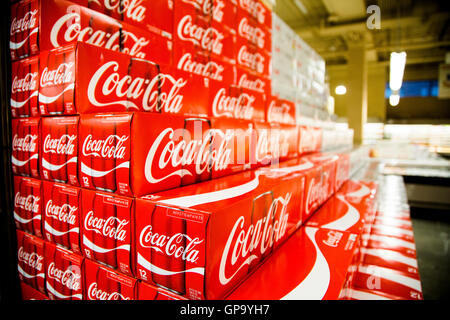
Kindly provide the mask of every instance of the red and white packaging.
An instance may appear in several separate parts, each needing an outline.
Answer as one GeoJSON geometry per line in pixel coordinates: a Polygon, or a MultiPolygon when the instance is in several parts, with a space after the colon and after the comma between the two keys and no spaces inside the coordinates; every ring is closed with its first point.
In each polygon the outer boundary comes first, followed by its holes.
{"type": "Polygon", "coordinates": [[[236,79],[235,84],[237,87],[258,92],[265,95],[266,101],[271,95],[271,80],[268,78],[260,76],[254,72],[238,67],[236,67],[236,79]]]}
{"type": "Polygon", "coordinates": [[[137,300],[187,300],[186,298],[176,294],[172,292],[159,287],[156,287],[147,283],[138,280],[137,287],[137,300]]]}
{"type": "Polygon", "coordinates": [[[237,41],[236,46],[236,65],[241,68],[254,72],[263,77],[271,77],[271,57],[270,53],[265,51],[259,50],[259,48],[247,42],[237,41]]]}
{"type": "Polygon", "coordinates": [[[75,186],[79,185],[78,178],[78,130],[79,116],[65,116],[63,117],[43,117],[41,120],[40,132],[41,140],[40,152],[41,156],[40,158],[41,178],[47,180],[70,184],[75,186]]]}
{"type": "Polygon", "coordinates": [[[320,151],[321,143],[321,128],[316,128],[304,126],[299,126],[299,154],[303,155],[303,154],[320,151]]]}
{"type": "Polygon", "coordinates": [[[43,202],[42,181],[26,177],[14,176],[14,190],[15,194],[14,199],[14,212],[13,212],[16,228],[37,236],[42,238],[42,214],[43,202]]]}
{"type": "Polygon", "coordinates": [[[289,100],[281,99],[276,97],[272,96],[267,100],[266,107],[266,121],[270,123],[292,124],[296,124],[296,111],[295,104],[289,100]]]}
{"type": "Polygon", "coordinates": [[[250,168],[247,161],[250,157],[252,139],[253,123],[245,120],[196,118],[146,113],[124,113],[115,114],[82,115],[80,122],[80,179],[82,187],[94,188],[129,196],[133,195],[140,196],[224,175],[232,174],[250,168]]]}
{"type": "Polygon", "coordinates": [[[374,222],[375,224],[380,225],[396,227],[406,229],[413,230],[412,220],[408,219],[400,219],[380,216],[380,217],[377,216],[374,222]]]}
{"type": "MultiPolygon", "coordinates": [[[[384,249],[398,251],[412,257],[416,257],[416,247],[414,241],[409,241],[385,235],[370,234],[367,238],[367,248],[371,248],[384,249]]],[[[367,235],[362,235],[365,236],[367,235]]]]}
{"type": "Polygon", "coordinates": [[[367,265],[360,265],[353,281],[353,287],[357,290],[369,290],[374,294],[385,294],[396,297],[399,299],[418,300],[423,300],[421,283],[419,279],[411,277],[406,274],[399,271],[383,267],[367,265]]]}
{"type": "Polygon", "coordinates": [[[252,271],[301,225],[301,208],[304,180],[302,175],[287,175],[283,172],[271,171],[269,167],[262,170],[251,171],[160,193],[136,199],[136,274],[141,280],[167,288],[190,299],[221,299],[252,271]]]}
{"type": "Polygon", "coordinates": [[[131,266],[134,247],[132,245],[133,234],[132,234],[134,219],[134,199],[110,194],[83,189],[82,191],[81,220],[81,238],[82,252],[85,257],[105,264],[115,269],[119,270],[122,274],[132,275],[132,271],[131,266]]]}
{"type": "Polygon", "coordinates": [[[258,24],[264,26],[271,31],[272,27],[272,15],[271,10],[267,7],[265,5],[261,0],[237,0],[238,8],[242,10],[248,14],[251,18],[256,20],[258,24]]]}
{"type": "Polygon", "coordinates": [[[303,174],[305,177],[305,188],[302,209],[303,207],[302,221],[306,222],[309,218],[323,202],[323,198],[321,194],[322,190],[322,182],[323,176],[322,169],[322,165],[318,163],[313,163],[305,157],[300,157],[302,158],[293,159],[279,163],[277,171],[295,175],[296,174],[303,174]]]}
{"type": "Polygon", "coordinates": [[[126,111],[138,111],[206,116],[208,112],[208,81],[203,77],[176,69],[166,65],[158,65],[149,61],[131,58],[124,54],[85,44],[79,42],[78,46],[72,45],[41,53],[41,84],[39,96],[41,115],[55,114],[92,113],[126,111]],[[93,62],[91,56],[100,57],[93,62]]]}
{"type": "Polygon", "coordinates": [[[84,267],[85,278],[84,283],[84,292],[83,296],[85,300],[135,300],[136,292],[136,279],[127,276],[119,273],[107,267],[85,258],[84,267]]]}
{"type": "Polygon", "coordinates": [[[373,265],[387,268],[397,270],[409,275],[411,277],[419,277],[418,267],[418,263],[416,257],[408,255],[402,252],[391,250],[375,248],[361,248],[362,258],[363,263],[367,265],[373,265]]]}
{"type": "Polygon", "coordinates": [[[182,56],[186,53],[196,54],[197,53],[202,53],[209,56],[209,55],[219,60],[223,60],[229,63],[233,64],[235,60],[235,36],[220,25],[212,25],[211,22],[202,15],[197,14],[196,9],[192,10],[186,11],[186,6],[181,0],[175,4],[174,13],[174,28],[173,33],[174,61],[179,61],[182,56]]]}
{"type": "Polygon", "coordinates": [[[272,50],[271,25],[268,29],[266,26],[262,25],[245,11],[240,8],[237,11],[235,29],[236,27],[237,43],[243,43],[247,42],[255,46],[260,50],[263,50],[270,53],[272,50]]]}
{"type": "Polygon", "coordinates": [[[212,57],[206,53],[197,51],[193,53],[188,52],[177,55],[174,55],[174,59],[173,64],[177,69],[181,70],[216,81],[222,81],[229,84],[233,83],[235,80],[235,74],[234,65],[216,58],[212,57]]]}
{"type": "Polygon", "coordinates": [[[413,230],[395,227],[378,224],[373,224],[371,230],[371,234],[385,236],[392,236],[403,240],[410,241],[414,241],[414,235],[413,230]]]}
{"type": "Polygon", "coordinates": [[[308,160],[314,163],[319,163],[322,167],[322,172],[323,176],[322,183],[322,189],[321,194],[322,198],[321,202],[323,203],[328,199],[335,193],[336,189],[336,168],[338,159],[338,155],[330,153],[326,154],[316,153],[311,155],[307,156],[308,160]]]}
{"type": "Polygon", "coordinates": [[[49,297],[30,286],[21,281],[20,283],[21,295],[22,300],[26,301],[29,300],[49,300],[49,297]]]}
{"type": "Polygon", "coordinates": [[[46,240],[65,247],[76,253],[81,253],[80,244],[80,234],[81,190],[80,188],[53,182],[43,181],[43,203],[44,208],[43,225],[43,231],[46,240]]]}
{"type": "Polygon", "coordinates": [[[18,267],[19,279],[23,282],[44,294],[46,293],[45,288],[45,278],[44,255],[44,241],[37,237],[31,235],[20,230],[17,230],[18,260],[18,267]]]}
{"type": "Polygon", "coordinates": [[[84,273],[82,272],[83,264],[83,257],[80,256],[49,242],[45,242],[45,258],[46,280],[46,288],[48,296],[52,300],[83,300],[83,283],[84,273]]]}
{"type": "Polygon", "coordinates": [[[347,271],[352,259],[358,239],[357,235],[352,233],[311,227],[302,227],[291,237],[260,267],[244,282],[225,299],[230,300],[333,300],[337,300],[345,282],[347,271]],[[267,286],[267,279],[278,279],[273,281],[267,286]]]}
{"type": "Polygon", "coordinates": [[[12,155],[11,159],[12,165],[12,170],[14,174],[19,175],[30,176],[34,178],[40,178],[39,171],[39,154],[40,136],[39,134],[40,118],[25,118],[21,119],[12,119],[12,155]]]}
{"type": "Polygon", "coordinates": [[[35,117],[39,116],[38,103],[39,69],[39,61],[38,57],[32,57],[13,62],[11,65],[12,80],[10,105],[11,103],[11,113],[13,118],[22,117],[35,117]]]}
{"type": "Polygon", "coordinates": [[[365,211],[365,207],[360,205],[358,206],[347,200],[343,194],[336,194],[327,201],[327,202],[323,204],[306,223],[306,226],[313,227],[325,228],[340,231],[346,231],[357,234],[361,234],[364,226],[365,211]]]}
{"type": "Polygon", "coordinates": [[[136,0],[127,1],[125,0],[75,0],[75,2],[107,15],[117,20],[132,24],[149,31],[172,34],[173,22],[173,0],[148,1],[136,0]]]}
{"type": "Polygon", "coordinates": [[[337,162],[336,171],[336,175],[335,190],[339,190],[346,181],[349,180],[350,176],[350,158],[349,154],[345,153],[340,153],[342,154],[338,154],[339,158],[337,162]]]}
{"type": "Polygon", "coordinates": [[[39,51],[39,42],[40,7],[38,1],[34,0],[23,0],[11,6],[11,17],[10,40],[10,51],[12,60],[17,60],[26,57],[36,55],[39,51]]]}
{"type": "Polygon", "coordinates": [[[211,81],[209,107],[210,105],[209,115],[218,118],[224,117],[229,118],[250,120],[263,121],[265,117],[264,113],[265,101],[264,95],[255,91],[237,87],[224,82],[211,81]]]}
{"type": "Polygon", "coordinates": [[[13,60],[18,58],[30,56],[42,51],[49,50],[75,42],[83,42],[115,51],[120,51],[137,58],[153,60],[164,63],[169,63],[171,58],[170,51],[172,45],[170,35],[145,30],[125,22],[121,22],[96,11],[69,1],[61,0],[26,0],[12,7],[13,25],[12,23],[10,49],[13,60]],[[164,61],[157,61],[162,58],[164,61]]]}
{"type": "MultiPolygon", "coordinates": [[[[130,129],[131,125],[132,114],[117,114],[115,115],[85,115],[80,116],[79,136],[79,166],[80,164],[79,177],[81,186],[85,188],[95,188],[106,191],[121,193],[119,194],[131,195],[130,171],[131,147],[131,140],[133,137],[130,129]]],[[[144,132],[140,132],[139,135],[145,136],[144,132]]],[[[139,151],[134,149],[136,153],[139,151]]]]}
{"type": "Polygon", "coordinates": [[[235,31],[236,11],[237,7],[233,1],[219,0],[175,0],[175,7],[178,12],[182,12],[192,14],[203,20],[207,21],[213,28],[222,28],[229,32],[234,33],[235,31]]]}
{"type": "Polygon", "coordinates": [[[298,156],[297,147],[298,142],[297,140],[298,134],[297,127],[293,125],[270,124],[266,122],[256,122],[255,126],[257,134],[257,139],[255,145],[255,150],[253,155],[252,164],[254,168],[271,164],[275,164],[298,156]]]}

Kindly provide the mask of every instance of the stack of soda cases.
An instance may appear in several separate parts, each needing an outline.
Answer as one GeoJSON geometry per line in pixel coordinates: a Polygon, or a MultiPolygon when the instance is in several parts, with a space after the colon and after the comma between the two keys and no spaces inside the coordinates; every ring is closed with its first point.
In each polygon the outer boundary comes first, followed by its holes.
{"type": "Polygon", "coordinates": [[[270,10],[258,0],[220,1],[118,1],[113,5],[108,1],[23,0],[11,5],[11,29],[12,85],[11,89],[12,137],[12,165],[15,195],[14,215],[18,232],[19,275],[24,284],[52,299],[202,299],[221,298],[244,278],[336,190],[348,176],[348,156],[328,154],[316,159],[298,158],[303,154],[320,151],[320,129],[297,126],[293,102],[270,96],[270,10]],[[240,246],[242,234],[237,239],[217,237],[209,230],[227,220],[232,229],[223,231],[230,235],[239,227],[253,238],[241,249],[242,266],[226,266],[226,254],[209,265],[212,244],[225,253],[233,241],[240,246]],[[147,270],[138,270],[139,249],[151,251],[147,270]],[[234,219],[223,208],[240,201],[246,206],[234,210],[243,215],[234,219]],[[259,231],[268,237],[260,243],[265,249],[244,259],[257,245],[259,231]],[[197,196],[196,200],[189,203],[164,191],[175,188],[176,195],[197,196]],[[217,202],[217,208],[211,205],[207,213],[202,204],[217,202]],[[151,221],[141,227],[139,217],[151,221]],[[294,192],[285,192],[290,184],[295,185],[294,192]],[[234,270],[231,276],[224,268],[234,270]]]}
{"type": "Polygon", "coordinates": [[[355,265],[354,271],[341,295],[342,299],[365,300],[422,300],[423,296],[417,260],[417,256],[409,208],[407,203],[406,190],[401,176],[388,176],[380,177],[380,191],[377,197],[377,208],[371,229],[362,234],[363,243],[360,249],[360,259],[355,265]]]}

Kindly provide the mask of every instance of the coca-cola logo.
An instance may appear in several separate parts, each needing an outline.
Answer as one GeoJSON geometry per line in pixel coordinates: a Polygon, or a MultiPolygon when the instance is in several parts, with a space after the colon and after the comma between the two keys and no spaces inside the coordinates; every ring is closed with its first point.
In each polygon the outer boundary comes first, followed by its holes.
{"type": "Polygon", "coordinates": [[[45,213],[46,211],[46,216],[71,225],[75,225],[77,221],[77,217],[76,213],[78,209],[78,207],[65,203],[60,206],[53,204],[53,200],[49,200],[46,205],[45,213]]]}
{"type": "Polygon", "coordinates": [[[257,19],[260,24],[264,24],[266,11],[264,7],[260,2],[259,0],[239,0],[239,5],[240,3],[241,8],[248,12],[250,15],[257,19]]]}
{"type": "Polygon", "coordinates": [[[70,266],[65,270],[61,270],[56,267],[54,262],[51,262],[48,266],[47,270],[47,274],[48,278],[53,279],[69,289],[75,291],[81,290],[81,272],[78,266],[70,266]]]}
{"type": "Polygon", "coordinates": [[[223,21],[224,14],[223,10],[225,6],[225,3],[221,0],[182,0],[182,2],[186,3],[193,6],[195,8],[200,11],[203,15],[208,16],[212,16],[213,20],[220,23],[223,21]]]}
{"type": "Polygon", "coordinates": [[[118,61],[110,61],[102,66],[95,72],[90,81],[88,87],[88,99],[94,106],[103,107],[110,105],[121,105],[127,109],[132,108],[139,110],[139,106],[129,100],[141,99],[141,106],[144,111],[154,111],[158,112],[162,110],[167,113],[177,113],[182,109],[183,103],[183,96],[179,93],[186,85],[188,81],[181,78],[177,79],[170,75],[161,73],[152,78],[132,77],[127,74],[122,76],[118,73],[119,65],[118,61]],[[112,94],[116,99],[112,102],[102,102],[102,97],[106,97],[112,94]],[[164,92],[160,91],[164,88],[164,92]],[[101,93],[100,97],[97,93],[101,93]]]}
{"type": "Polygon", "coordinates": [[[29,195],[23,196],[18,191],[15,196],[15,207],[18,208],[22,209],[29,212],[35,213],[39,213],[40,196],[29,195]]]}
{"type": "Polygon", "coordinates": [[[259,53],[260,52],[252,53],[248,51],[247,50],[247,46],[243,45],[240,49],[238,53],[238,58],[237,56],[238,63],[242,65],[258,72],[259,73],[263,73],[264,71],[264,64],[265,60],[264,56],[259,53]]]}
{"type": "Polygon", "coordinates": [[[291,124],[295,123],[295,119],[291,116],[290,111],[291,107],[287,104],[283,103],[281,105],[277,105],[275,100],[274,102],[274,99],[270,104],[268,110],[268,122],[273,123],[282,123],[291,124]]]}
{"type": "Polygon", "coordinates": [[[14,94],[18,92],[26,92],[33,91],[37,90],[37,82],[38,72],[33,72],[35,73],[28,73],[22,78],[17,77],[19,76],[15,76],[12,82],[11,93],[14,94]]]}
{"type": "Polygon", "coordinates": [[[256,99],[255,96],[251,95],[247,93],[242,93],[238,96],[226,96],[226,88],[221,88],[216,94],[212,104],[213,115],[217,117],[226,116],[226,117],[251,120],[253,115],[254,109],[253,104],[256,99]]]}
{"type": "Polygon", "coordinates": [[[19,19],[16,17],[14,17],[11,23],[10,34],[12,36],[17,33],[24,32],[28,30],[30,30],[37,26],[37,16],[38,10],[36,9],[31,11],[26,12],[24,16],[23,17],[19,19]]]}
{"type": "Polygon", "coordinates": [[[229,235],[222,254],[219,270],[219,280],[222,285],[229,283],[240,270],[262,256],[269,249],[285,235],[289,216],[287,210],[292,194],[288,193],[283,197],[279,197],[273,200],[265,216],[259,219],[256,223],[252,224],[245,229],[246,224],[244,216],[240,216],[236,221],[229,235]],[[239,266],[235,266],[239,261],[243,261],[239,266]],[[277,220],[273,220],[273,216],[278,216],[277,220]],[[280,214],[274,214],[280,211],[280,214]]]}
{"type": "Polygon", "coordinates": [[[25,137],[21,138],[16,133],[13,138],[12,146],[12,150],[15,151],[25,152],[29,152],[33,153],[37,151],[37,139],[38,135],[28,134],[25,137]]]}
{"type": "Polygon", "coordinates": [[[139,239],[141,247],[152,249],[158,252],[163,253],[168,256],[183,260],[192,263],[196,263],[199,258],[199,250],[195,248],[204,241],[196,237],[192,238],[185,234],[181,233],[177,233],[170,236],[153,232],[151,225],[148,225],[141,231],[139,239]]]}
{"type": "Polygon", "coordinates": [[[261,29],[256,26],[254,26],[250,25],[247,18],[243,18],[240,22],[238,28],[238,32],[239,36],[240,36],[251,42],[255,44],[260,48],[264,48],[265,42],[265,32],[261,29]]]}
{"type": "Polygon", "coordinates": [[[193,23],[193,18],[189,15],[185,15],[180,21],[178,25],[177,31],[178,37],[182,40],[190,42],[197,46],[199,46],[203,49],[218,55],[222,54],[223,45],[222,41],[225,36],[214,28],[210,27],[205,29],[193,23]]]}
{"type": "MultiPolygon", "coordinates": [[[[146,14],[146,7],[141,3],[145,0],[103,0],[104,6],[107,10],[116,11],[120,15],[136,22],[141,22],[145,20],[146,14]]],[[[92,0],[100,5],[99,0],[92,0]]]]}
{"type": "Polygon", "coordinates": [[[141,52],[142,49],[150,43],[150,42],[151,41],[144,37],[139,37],[137,36],[133,33],[128,31],[122,30],[121,29],[122,37],[122,42],[124,46],[122,47],[120,51],[133,57],[144,59],[146,58],[146,56],[145,52],[141,52]]]}
{"type": "Polygon", "coordinates": [[[306,200],[306,210],[308,213],[311,212],[312,207],[317,204],[321,197],[322,187],[322,183],[318,180],[317,183],[315,178],[312,178],[310,182],[306,200]]]}
{"type": "Polygon", "coordinates": [[[153,166],[157,164],[159,171],[163,171],[168,166],[175,168],[195,164],[195,173],[199,175],[206,171],[210,173],[212,169],[219,171],[226,169],[232,161],[231,157],[232,153],[230,143],[235,135],[232,130],[223,131],[216,129],[208,130],[204,135],[202,140],[190,139],[190,134],[187,130],[179,129],[165,128],[154,141],[147,155],[144,168],[147,181],[152,184],[160,182],[174,176],[182,177],[194,175],[189,170],[185,169],[176,170],[165,176],[160,177],[156,177],[153,171],[153,166]],[[176,144],[175,137],[186,137],[176,144]],[[213,150],[210,149],[212,144],[219,146],[213,150]],[[161,150],[159,159],[154,158],[161,150]],[[170,139],[164,146],[163,141],[167,139],[170,139]]]}
{"type": "Polygon", "coordinates": [[[243,74],[240,78],[238,82],[238,86],[242,88],[253,90],[262,93],[266,92],[265,91],[265,82],[259,78],[255,78],[254,80],[251,80],[247,78],[247,74],[243,74]]]}
{"type": "Polygon", "coordinates": [[[259,131],[256,147],[255,157],[258,163],[267,164],[271,162],[276,162],[279,160],[281,151],[285,149],[283,142],[280,138],[281,136],[275,132],[269,129],[263,129],[259,131]]]}
{"type": "Polygon", "coordinates": [[[21,246],[18,251],[18,261],[23,263],[38,271],[42,271],[43,267],[43,256],[38,254],[35,252],[26,252],[22,246],[21,246]]]}
{"type": "Polygon", "coordinates": [[[88,291],[88,298],[91,300],[130,300],[130,298],[128,297],[123,296],[121,293],[117,292],[110,292],[104,291],[98,288],[98,283],[94,282],[89,286],[88,291]]]}
{"type": "Polygon", "coordinates": [[[50,43],[56,48],[65,43],[69,43],[77,41],[86,43],[116,51],[120,51],[121,36],[121,30],[118,30],[114,33],[109,33],[103,30],[95,30],[89,25],[82,29],[80,14],[76,12],[70,12],[59,18],[54,24],[50,32],[50,43]],[[59,42],[63,40],[62,44],[59,42]]]}
{"type": "Polygon", "coordinates": [[[45,67],[41,74],[40,82],[40,86],[43,87],[53,86],[57,86],[73,82],[74,80],[74,70],[75,62],[69,62],[67,63],[61,63],[57,68],[53,70],[49,70],[49,68],[45,67]]]}
{"type": "Polygon", "coordinates": [[[43,153],[52,153],[64,155],[72,155],[75,150],[75,146],[74,142],[77,138],[77,135],[73,134],[74,135],[65,134],[58,138],[54,138],[52,139],[49,133],[44,140],[43,149],[43,153]]]}
{"type": "Polygon", "coordinates": [[[82,152],[85,157],[91,156],[105,158],[124,159],[126,153],[126,149],[128,147],[123,144],[128,140],[129,136],[123,135],[122,136],[116,135],[109,135],[106,139],[102,139],[94,140],[92,134],[89,134],[85,139],[82,146],[82,152]]]}
{"type": "Polygon", "coordinates": [[[115,240],[121,241],[125,241],[127,236],[127,230],[124,228],[129,224],[129,220],[116,218],[118,217],[111,216],[106,219],[95,217],[93,211],[89,211],[86,215],[84,222],[84,226],[85,230],[92,231],[105,237],[111,238],[115,240]]]}
{"type": "Polygon", "coordinates": [[[208,61],[207,63],[203,64],[197,61],[192,61],[192,54],[187,53],[182,56],[177,65],[178,69],[182,70],[202,76],[212,78],[210,79],[221,81],[224,79],[222,73],[224,70],[224,66],[219,64],[214,61],[208,61]]]}

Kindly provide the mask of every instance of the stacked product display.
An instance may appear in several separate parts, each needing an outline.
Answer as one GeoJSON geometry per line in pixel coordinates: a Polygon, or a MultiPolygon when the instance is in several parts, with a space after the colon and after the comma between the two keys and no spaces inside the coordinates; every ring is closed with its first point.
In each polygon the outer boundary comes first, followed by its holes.
{"type": "Polygon", "coordinates": [[[354,272],[346,284],[346,288],[342,293],[342,298],[360,300],[423,300],[420,277],[418,269],[417,256],[409,207],[407,202],[405,185],[401,176],[388,176],[381,177],[381,187],[377,199],[378,204],[374,222],[370,231],[363,234],[364,243],[361,249],[361,255],[360,264],[354,268],[354,272]]]}
{"type": "MultiPolygon", "coordinates": [[[[11,96],[12,132],[12,170],[14,174],[14,217],[17,229],[19,274],[23,298],[112,300],[185,299],[223,299],[237,288],[301,229],[323,204],[342,188],[350,173],[350,154],[324,152],[321,128],[298,123],[296,101],[272,95],[271,63],[272,13],[260,0],[219,1],[157,1],[23,0],[11,5],[11,37],[12,79],[11,96]]],[[[348,140],[342,139],[340,148],[351,147],[348,140]]]]}

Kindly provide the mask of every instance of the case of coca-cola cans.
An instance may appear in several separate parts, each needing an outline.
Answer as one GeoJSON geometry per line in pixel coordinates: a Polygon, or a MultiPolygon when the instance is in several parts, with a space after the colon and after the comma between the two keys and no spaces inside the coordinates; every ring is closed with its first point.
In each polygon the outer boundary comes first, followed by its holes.
{"type": "Polygon", "coordinates": [[[44,241],[40,238],[37,237],[17,229],[18,274],[21,281],[44,294],[46,293],[45,284],[44,246],[44,241]]]}
{"type": "Polygon", "coordinates": [[[14,174],[28,176],[35,178],[39,178],[39,153],[40,137],[39,130],[40,118],[21,118],[12,120],[12,154],[11,158],[12,166],[12,170],[14,174]]]}
{"type": "Polygon", "coordinates": [[[35,289],[32,287],[21,281],[20,283],[20,287],[21,295],[22,300],[49,300],[48,296],[35,289]]]}
{"type": "MultiPolygon", "coordinates": [[[[119,21],[104,14],[75,3],[80,1],[73,2],[62,0],[22,0],[11,7],[12,20],[10,34],[10,44],[11,58],[15,60],[34,55],[41,51],[49,50],[75,42],[84,42],[116,51],[120,51],[137,58],[155,60],[161,59],[165,63],[171,63],[171,50],[172,46],[171,35],[166,32],[156,32],[141,28],[123,21],[119,21]]],[[[170,14],[166,17],[160,17],[163,22],[170,18],[170,14]]],[[[113,3],[109,1],[105,0],[105,6],[113,3]]],[[[126,2],[129,8],[132,3],[126,2]]],[[[113,5],[117,8],[117,1],[113,5]]],[[[119,9],[125,9],[122,5],[119,9]]]]}
{"type": "Polygon", "coordinates": [[[70,0],[73,2],[107,15],[117,20],[125,22],[147,30],[159,33],[167,34],[171,36],[173,24],[173,6],[174,0],[147,1],[137,0],[70,0]]]}
{"type": "Polygon", "coordinates": [[[141,280],[164,287],[190,299],[221,299],[250,273],[301,225],[302,219],[302,204],[304,192],[304,177],[301,172],[287,169],[283,170],[269,167],[234,175],[141,198],[136,200],[136,276],[141,280]]]}
{"type": "Polygon", "coordinates": [[[253,123],[244,120],[171,116],[147,113],[118,113],[116,114],[104,114],[84,115],[80,116],[80,153],[79,157],[80,169],[79,176],[82,187],[107,191],[127,195],[139,196],[239,172],[249,167],[250,153],[254,137],[253,130],[253,123]]]}
{"type": "Polygon", "coordinates": [[[82,43],[76,45],[70,45],[54,50],[42,52],[40,56],[40,76],[39,99],[40,113],[44,115],[130,111],[140,111],[162,113],[168,113],[199,116],[205,116],[209,113],[207,108],[209,88],[206,78],[173,68],[169,65],[159,64],[146,60],[132,58],[125,54],[82,43]],[[94,62],[91,57],[98,57],[94,62]]]}
{"type": "Polygon", "coordinates": [[[85,269],[84,296],[85,300],[135,300],[136,296],[136,279],[117,272],[107,267],[86,258],[84,267],[85,269]]]}
{"type": "Polygon", "coordinates": [[[100,192],[83,189],[82,192],[80,222],[81,232],[81,246],[82,254],[87,258],[100,262],[120,271],[122,273],[128,275],[132,275],[132,259],[134,251],[133,241],[134,215],[134,199],[126,197],[114,195],[110,193],[100,192]]]}
{"type": "Polygon", "coordinates": [[[269,96],[271,97],[267,100],[265,114],[266,114],[265,119],[266,122],[273,123],[287,124],[296,125],[296,111],[295,104],[291,101],[283,99],[278,98],[274,96],[269,96]]]}
{"type": "Polygon", "coordinates": [[[48,181],[44,181],[42,185],[43,195],[43,230],[44,238],[49,241],[64,247],[76,253],[81,253],[80,245],[81,197],[81,189],[73,186],[48,181]]]}
{"type": "Polygon", "coordinates": [[[79,116],[66,116],[64,117],[44,117],[41,119],[40,132],[41,141],[40,152],[40,169],[41,179],[48,180],[79,186],[78,177],[78,130],[79,116]]]}
{"type": "Polygon", "coordinates": [[[12,81],[10,102],[11,106],[11,114],[13,118],[22,117],[39,117],[38,100],[39,78],[39,61],[38,57],[31,57],[13,62],[11,66],[12,81]]]}
{"type": "Polygon", "coordinates": [[[13,214],[16,226],[16,228],[37,236],[42,238],[43,202],[43,195],[42,182],[43,181],[31,178],[18,176],[14,176],[14,209],[13,214]]]}
{"type": "Polygon", "coordinates": [[[44,255],[45,267],[46,290],[48,295],[51,300],[83,300],[83,276],[84,274],[82,270],[84,261],[83,257],[49,242],[45,242],[45,251],[44,255]]]}
{"type": "Polygon", "coordinates": [[[338,299],[343,286],[346,280],[347,269],[353,257],[358,241],[358,235],[350,232],[340,231],[323,228],[307,227],[300,228],[279,250],[272,255],[269,260],[254,272],[250,278],[245,281],[225,299],[230,300],[334,300],[338,299]],[[267,279],[277,279],[268,285],[267,279]]]}

